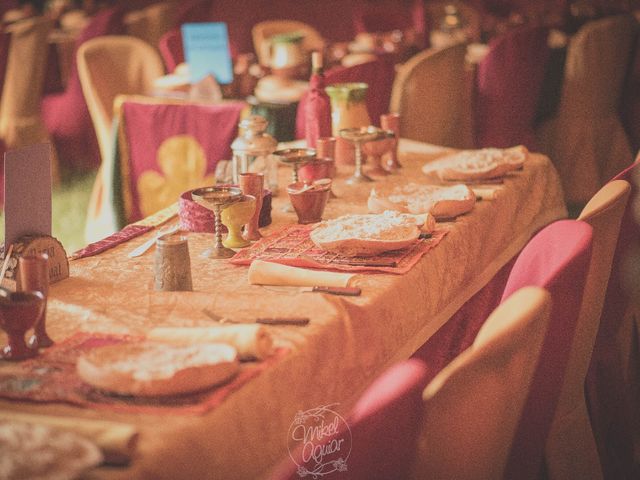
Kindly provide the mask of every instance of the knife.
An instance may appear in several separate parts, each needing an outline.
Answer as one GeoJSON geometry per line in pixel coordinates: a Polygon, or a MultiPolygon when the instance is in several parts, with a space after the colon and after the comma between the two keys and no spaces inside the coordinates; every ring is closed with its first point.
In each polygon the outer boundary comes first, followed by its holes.
{"type": "Polygon", "coordinates": [[[346,296],[359,296],[361,293],[361,289],[357,287],[340,287],[318,286],[311,287],[301,287],[299,291],[302,292],[315,292],[346,296]]]}

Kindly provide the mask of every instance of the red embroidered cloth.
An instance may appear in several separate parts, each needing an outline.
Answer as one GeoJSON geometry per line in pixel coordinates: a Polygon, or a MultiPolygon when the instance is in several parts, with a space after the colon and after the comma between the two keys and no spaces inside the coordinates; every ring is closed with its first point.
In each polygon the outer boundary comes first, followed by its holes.
{"type": "Polygon", "coordinates": [[[143,413],[202,414],[220,405],[228,395],[277,362],[287,353],[287,349],[279,349],[270,357],[260,362],[243,363],[239,373],[230,381],[217,387],[199,392],[185,395],[147,398],[115,395],[100,391],[84,383],[76,373],[75,364],[78,357],[83,353],[98,347],[125,342],[139,341],[143,337],[109,334],[96,334],[81,332],[43,351],[38,357],[19,363],[4,362],[0,367],[0,397],[15,400],[41,402],[63,402],[85,407],[123,412],[143,413]]]}
{"type": "Polygon", "coordinates": [[[349,257],[320,249],[311,240],[309,236],[312,226],[295,224],[287,226],[238,253],[231,260],[232,264],[249,265],[253,260],[258,259],[293,266],[308,268],[331,269],[355,272],[367,271],[403,274],[409,271],[418,261],[421,257],[438,244],[447,233],[447,230],[437,230],[428,238],[418,240],[412,245],[403,249],[387,252],[371,257],[349,257]],[[375,266],[386,264],[389,266],[375,266]]]}

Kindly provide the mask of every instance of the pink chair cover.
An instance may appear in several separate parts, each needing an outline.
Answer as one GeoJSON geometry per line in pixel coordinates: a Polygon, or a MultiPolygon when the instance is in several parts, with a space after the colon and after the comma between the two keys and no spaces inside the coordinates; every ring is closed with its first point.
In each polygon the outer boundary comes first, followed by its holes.
{"type": "MultiPolygon", "coordinates": [[[[128,153],[129,159],[122,159],[122,181],[130,196],[131,205],[126,215],[127,223],[139,220],[144,217],[141,207],[141,194],[138,187],[140,178],[144,173],[156,172],[160,181],[169,183],[175,180],[169,172],[162,170],[167,167],[158,156],[158,149],[165,140],[180,135],[187,135],[193,138],[201,147],[205,155],[206,168],[203,176],[213,174],[218,160],[231,158],[230,146],[237,134],[237,125],[245,102],[231,102],[213,105],[200,104],[146,103],[127,101],[122,107],[123,129],[126,143],[124,147],[128,153]]],[[[166,159],[174,169],[186,170],[194,160],[190,158],[188,163],[180,157],[175,159],[166,159]]],[[[173,201],[178,201],[179,192],[173,201]]]]}
{"type": "MultiPolygon", "coordinates": [[[[425,365],[417,360],[408,360],[392,367],[382,374],[365,392],[347,417],[352,439],[352,451],[346,460],[347,471],[334,473],[327,477],[333,479],[366,480],[383,480],[407,478],[414,452],[422,414],[422,391],[426,384],[425,375],[425,365]]],[[[276,469],[271,480],[299,479],[296,463],[287,457],[276,469]]],[[[301,463],[301,451],[297,450],[294,454],[298,463],[301,463]]],[[[341,438],[340,431],[337,436],[329,438],[326,444],[333,438],[341,438]]]]}
{"type": "Polygon", "coordinates": [[[178,64],[182,63],[185,61],[182,37],[180,28],[178,27],[164,34],[160,39],[158,47],[168,72],[173,72],[178,64]]]}
{"type": "MultiPolygon", "coordinates": [[[[76,62],[76,55],[74,54],[69,81],[66,89],[63,93],[46,95],[42,102],[42,114],[46,127],[54,142],[61,164],[73,170],[91,170],[97,168],[100,163],[100,155],[96,136],[80,83],[76,62]]],[[[125,31],[122,19],[125,12],[120,8],[109,8],[98,13],[80,35],[76,43],[75,50],[86,41],[99,36],[113,34],[121,34],[125,31]]]]}
{"type": "Polygon", "coordinates": [[[548,30],[542,27],[520,27],[504,34],[492,41],[487,55],[478,66],[476,81],[475,120],[476,128],[476,143],[479,148],[492,147],[502,148],[523,144],[531,150],[536,150],[534,120],[540,92],[549,55],[547,43],[548,30]]]}
{"type": "MultiPolygon", "coordinates": [[[[374,61],[348,67],[339,66],[325,71],[325,84],[329,85],[337,83],[354,82],[366,82],[369,86],[366,99],[368,112],[373,125],[380,125],[380,116],[388,112],[395,71],[394,66],[386,57],[381,57],[374,61]]],[[[305,122],[306,96],[303,96],[299,103],[296,118],[296,138],[305,138],[305,122]]]]}
{"type": "Polygon", "coordinates": [[[549,329],[542,348],[540,359],[513,443],[505,473],[505,478],[535,478],[542,468],[545,444],[558,402],[577,320],[581,304],[584,284],[589,266],[591,251],[592,228],[587,223],[571,220],[562,220],[553,223],[539,232],[527,245],[520,254],[513,267],[503,294],[502,302],[518,289],[531,285],[543,287],[551,293],[553,303],[551,313],[549,329]]]}
{"type": "MultiPolygon", "coordinates": [[[[623,281],[623,272],[635,246],[637,252],[640,245],[640,226],[634,217],[633,209],[639,200],[639,190],[640,160],[636,162],[615,176],[612,180],[627,180],[631,185],[631,193],[623,218],[613,261],[598,332],[586,381],[586,393],[589,412],[605,478],[632,478],[633,466],[633,440],[632,429],[638,421],[637,400],[630,391],[635,387],[627,382],[624,373],[628,366],[624,364],[625,360],[619,341],[625,315],[631,303],[631,294],[623,281]]],[[[632,342],[632,338],[627,338],[627,342],[632,342]]]]}

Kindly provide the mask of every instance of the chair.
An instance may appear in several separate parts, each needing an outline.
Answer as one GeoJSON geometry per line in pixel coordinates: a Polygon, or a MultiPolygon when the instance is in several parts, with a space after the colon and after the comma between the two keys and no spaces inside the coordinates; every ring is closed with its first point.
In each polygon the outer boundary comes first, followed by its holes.
{"type": "Polygon", "coordinates": [[[317,30],[310,25],[303,22],[291,20],[266,20],[258,23],[254,25],[251,31],[254,48],[260,65],[270,67],[270,55],[271,43],[270,38],[276,35],[291,32],[299,32],[305,34],[302,43],[302,48],[308,52],[316,50],[323,51],[325,43],[324,40],[317,30]]]}
{"type": "Polygon", "coordinates": [[[217,104],[205,104],[135,96],[119,96],[114,103],[118,127],[119,164],[113,169],[121,174],[114,177],[122,196],[124,211],[124,225],[137,221],[175,203],[183,192],[215,183],[214,171],[219,160],[231,157],[231,144],[237,135],[240,115],[246,104],[240,101],[217,104]]]}
{"type": "MultiPolygon", "coordinates": [[[[617,175],[612,181],[626,181],[630,183],[631,191],[622,219],[603,305],[600,323],[587,376],[586,388],[587,404],[605,478],[632,478],[633,460],[633,431],[637,431],[639,418],[633,406],[638,404],[638,371],[637,332],[633,317],[638,318],[638,302],[634,300],[628,272],[631,259],[640,252],[640,228],[633,215],[633,206],[638,197],[638,185],[632,174],[639,171],[640,161],[636,160],[634,164],[617,175]]],[[[592,207],[588,204],[582,215],[591,216],[592,207]]]]}
{"type": "Polygon", "coordinates": [[[112,201],[105,197],[108,193],[102,190],[102,185],[109,185],[114,173],[107,168],[112,162],[114,137],[112,127],[114,119],[113,106],[116,96],[120,94],[141,94],[152,90],[154,80],[164,74],[164,68],[160,56],[152,46],[137,38],[125,36],[102,36],[85,42],[78,50],[77,61],[80,80],[84,96],[89,110],[100,148],[101,166],[90,198],[85,236],[88,242],[99,240],[115,231],[118,220],[110,215],[103,207],[112,201]],[[116,77],[112,72],[119,72],[116,77]]]}
{"type": "MultiPolygon", "coordinates": [[[[337,434],[328,438],[324,444],[328,444],[334,439],[346,438],[345,443],[350,439],[351,450],[346,460],[346,471],[336,471],[326,478],[357,480],[382,480],[407,478],[409,466],[413,455],[421,417],[421,393],[425,385],[424,373],[425,367],[423,363],[417,360],[408,360],[392,367],[385,372],[365,391],[347,417],[348,430],[343,424],[337,434]]],[[[302,459],[303,451],[299,448],[293,452],[292,457],[281,462],[269,478],[272,480],[299,479],[298,465],[306,465],[302,459]]]]}
{"type": "Polygon", "coordinates": [[[516,259],[503,293],[502,301],[506,300],[516,291],[526,286],[539,286],[549,291],[553,302],[549,327],[531,388],[516,431],[503,478],[535,478],[542,468],[547,441],[561,393],[564,375],[569,359],[569,347],[573,340],[583,295],[583,287],[589,267],[593,229],[583,221],[561,220],[548,225],[531,239],[516,259]]]}
{"type": "Polygon", "coordinates": [[[71,73],[64,93],[46,95],[42,103],[42,113],[45,125],[54,142],[59,156],[64,165],[73,170],[92,170],[98,168],[100,161],[100,157],[96,135],[91,122],[91,118],[83,95],[76,63],[76,57],[79,47],[85,42],[93,38],[104,35],[112,35],[124,33],[124,26],[122,22],[124,10],[120,8],[110,8],[99,12],[93,18],[77,39],[71,69],[71,73]]]}
{"type": "Polygon", "coordinates": [[[431,381],[423,392],[424,412],[412,478],[419,479],[454,478],[459,480],[470,479],[528,478],[526,476],[508,477],[505,471],[512,441],[531,386],[549,322],[551,307],[551,295],[544,289],[537,287],[525,287],[512,295],[489,316],[471,347],[460,355],[431,381]]]}
{"type": "Polygon", "coordinates": [[[567,203],[574,205],[584,205],[606,181],[632,163],[633,158],[629,143],[619,118],[618,110],[625,76],[629,64],[632,44],[636,27],[635,20],[630,16],[618,16],[587,22],[570,41],[567,51],[562,92],[556,117],[544,122],[538,130],[538,141],[541,150],[552,158],[559,172],[565,193],[567,203]]]}
{"type": "Polygon", "coordinates": [[[488,53],[478,65],[475,81],[475,103],[474,107],[476,147],[481,148],[491,147],[504,148],[522,144],[532,151],[537,150],[535,136],[534,121],[540,93],[549,56],[549,48],[547,44],[548,30],[542,27],[524,26],[507,32],[493,40],[490,44],[488,53]]]}
{"type": "MultiPolygon", "coordinates": [[[[40,109],[48,48],[47,37],[52,26],[52,21],[43,17],[35,17],[15,23],[5,28],[10,38],[5,77],[0,102],[0,137],[8,150],[42,142],[50,142],[50,138],[45,128],[40,109]]],[[[54,152],[52,170],[54,179],[58,179],[57,160],[54,152]]]]}
{"type": "Polygon", "coordinates": [[[354,19],[354,28],[357,33],[377,33],[390,32],[396,30],[402,30],[413,29],[420,39],[420,44],[424,45],[425,23],[425,9],[424,2],[412,0],[404,0],[400,2],[375,0],[377,1],[365,1],[355,6],[354,19]]]}
{"type": "Polygon", "coordinates": [[[416,55],[400,67],[396,75],[391,94],[390,111],[400,114],[400,135],[405,138],[451,147],[463,148],[468,145],[461,127],[464,121],[465,101],[467,90],[465,67],[466,44],[459,44],[439,50],[426,50],[416,55]]]}
{"type": "Polygon", "coordinates": [[[575,334],[571,347],[565,376],[558,405],[547,443],[546,458],[551,478],[602,478],[601,466],[585,400],[585,382],[593,348],[598,330],[600,317],[622,218],[630,191],[629,183],[620,179],[607,184],[591,199],[582,212],[578,219],[591,225],[593,229],[593,246],[591,259],[575,334]]]}
{"type": "Polygon", "coordinates": [[[161,37],[175,26],[175,20],[177,5],[177,1],[161,1],[145,7],[139,10],[132,11],[125,16],[124,21],[127,34],[141,39],[156,48],[161,37]]]}
{"type": "Polygon", "coordinates": [[[622,121],[630,142],[631,147],[633,152],[640,150],[640,36],[637,36],[634,46],[634,52],[623,92],[621,104],[622,110],[622,121]]]}
{"type": "Polygon", "coordinates": [[[167,72],[173,72],[178,64],[185,63],[184,47],[180,28],[174,28],[163,35],[160,39],[158,44],[158,48],[164,62],[167,72]]]}
{"type": "MultiPolygon", "coordinates": [[[[386,58],[380,58],[376,60],[348,67],[338,66],[325,71],[325,86],[338,83],[363,82],[369,85],[366,98],[367,110],[372,124],[379,125],[381,115],[389,112],[389,104],[395,71],[393,63],[386,58]]],[[[298,105],[296,116],[296,138],[305,138],[305,119],[306,95],[303,95],[298,105]]]]}

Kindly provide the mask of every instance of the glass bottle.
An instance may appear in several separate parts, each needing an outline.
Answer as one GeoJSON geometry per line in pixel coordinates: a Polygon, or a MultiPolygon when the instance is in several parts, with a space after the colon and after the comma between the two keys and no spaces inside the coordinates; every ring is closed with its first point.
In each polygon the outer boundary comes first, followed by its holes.
{"type": "Polygon", "coordinates": [[[233,152],[232,163],[232,178],[234,184],[239,184],[239,173],[254,172],[263,173],[267,187],[271,190],[273,195],[277,195],[278,185],[278,162],[271,154],[277,149],[277,141],[270,135],[266,131],[268,123],[264,117],[257,115],[252,115],[239,122],[240,133],[231,146],[233,152]]]}

